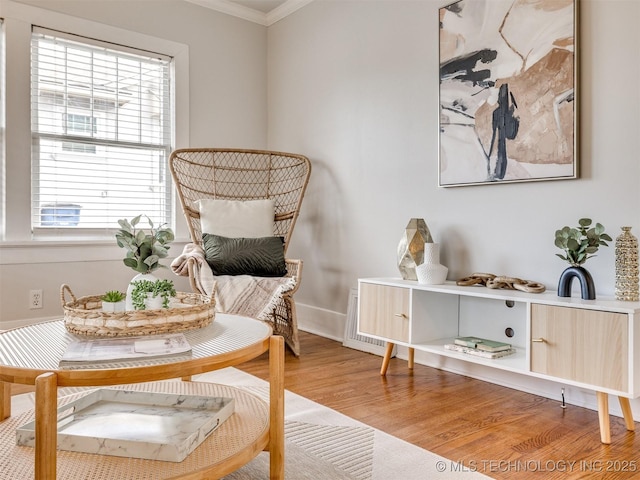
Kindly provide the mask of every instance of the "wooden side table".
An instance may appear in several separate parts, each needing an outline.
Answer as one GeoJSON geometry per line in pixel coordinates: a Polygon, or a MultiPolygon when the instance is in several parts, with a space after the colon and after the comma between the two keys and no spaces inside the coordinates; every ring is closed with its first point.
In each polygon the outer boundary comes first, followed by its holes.
{"type": "MultiPolygon", "coordinates": [[[[62,321],[49,322],[7,331],[0,334],[0,416],[2,423],[0,447],[5,449],[8,436],[15,444],[15,422],[22,418],[10,419],[10,382],[36,386],[36,441],[35,452],[27,447],[14,447],[30,451],[29,458],[35,467],[32,475],[38,480],[54,480],[57,474],[66,479],[100,478],[67,468],[69,458],[77,460],[79,464],[86,463],[86,458],[94,458],[102,465],[106,463],[113,464],[115,469],[121,468],[121,463],[132,462],[133,466],[125,466],[121,473],[99,473],[103,478],[134,479],[192,479],[217,478],[232,472],[252,459],[265,449],[270,451],[270,478],[284,479],[284,342],[282,337],[272,335],[271,328],[265,323],[245,317],[218,314],[214,323],[202,329],[184,333],[193,349],[191,358],[163,358],[101,365],[97,368],[68,370],[59,368],[58,363],[68,344],[75,337],[67,332],[62,321]],[[239,364],[258,356],[268,350],[270,358],[270,399],[265,429],[260,429],[262,407],[254,406],[241,409],[237,420],[241,421],[242,429],[230,417],[218,430],[183,462],[188,468],[169,469],[170,462],[152,462],[163,464],[159,469],[142,466],[147,460],[110,457],[56,451],[57,386],[100,386],[129,384],[176,378],[188,379],[193,375],[239,364]],[[194,455],[199,451],[206,451],[221,433],[231,428],[237,445],[219,458],[211,455],[194,455]],[[238,432],[251,424],[253,434],[243,435],[238,432]],[[61,459],[61,468],[65,469],[64,475],[57,468],[57,459],[61,459]],[[5,431],[12,428],[14,432],[9,436],[5,431]]],[[[161,382],[172,387],[165,387],[158,383],[128,386],[126,388],[172,388],[176,385],[199,392],[206,391],[218,396],[218,386],[210,387],[198,382],[161,382]]],[[[230,391],[237,400],[237,405],[252,404],[244,392],[230,391]]],[[[22,467],[21,456],[14,451],[18,470],[22,467]]],[[[23,472],[11,478],[26,478],[23,472]]]]}

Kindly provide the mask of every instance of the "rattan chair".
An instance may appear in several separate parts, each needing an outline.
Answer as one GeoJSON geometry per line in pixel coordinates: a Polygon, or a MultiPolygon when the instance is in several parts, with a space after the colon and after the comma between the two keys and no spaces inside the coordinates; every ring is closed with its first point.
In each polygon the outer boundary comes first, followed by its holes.
{"type": "MultiPolygon", "coordinates": [[[[272,151],[210,148],[177,149],[170,155],[169,166],[188,225],[192,242],[202,246],[202,234],[199,213],[196,202],[202,199],[256,200],[261,199],[273,199],[275,204],[274,235],[284,237],[285,255],[297,219],[308,182],[311,168],[309,160],[305,156],[272,151]]],[[[287,275],[296,278],[296,285],[294,289],[285,293],[268,320],[276,334],[282,335],[294,354],[298,356],[300,352],[295,304],[293,296],[301,281],[302,261],[286,258],[287,275]]],[[[194,277],[194,266],[192,262],[188,267],[191,286],[195,292],[199,292],[194,277]]]]}

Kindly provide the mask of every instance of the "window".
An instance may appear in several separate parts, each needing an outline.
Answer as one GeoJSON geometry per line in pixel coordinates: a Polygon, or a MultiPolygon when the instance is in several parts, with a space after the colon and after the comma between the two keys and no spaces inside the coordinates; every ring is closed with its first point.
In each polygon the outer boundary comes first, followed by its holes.
{"type": "Polygon", "coordinates": [[[31,215],[32,229],[105,229],[117,227],[117,220],[145,213],[157,224],[170,223],[172,207],[167,162],[172,146],[171,57],[132,49],[33,26],[31,45],[32,202],[31,215]]]}
{"type": "MultiPolygon", "coordinates": [[[[96,123],[96,118],[88,115],[68,114],[66,118],[66,132],[70,135],[90,135],[97,132],[96,123]]],[[[97,153],[95,145],[89,145],[73,142],[64,142],[62,145],[63,151],[84,153],[93,154],[97,153]]]]}
{"type": "Polygon", "coordinates": [[[88,115],[68,114],[66,117],[66,130],[69,135],[83,135],[90,136],[93,134],[97,133],[96,123],[96,118],[88,115]]]}
{"type": "Polygon", "coordinates": [[[0,18],[0,240],[4,237],[6,212],[5,211],[5,203],[3,200],[5,196],[5,187],[4,189],[5,179],[4,157],[5,149],[5,90],[5,74],[4,47],[5,35],[4,22],[0,18]]]}

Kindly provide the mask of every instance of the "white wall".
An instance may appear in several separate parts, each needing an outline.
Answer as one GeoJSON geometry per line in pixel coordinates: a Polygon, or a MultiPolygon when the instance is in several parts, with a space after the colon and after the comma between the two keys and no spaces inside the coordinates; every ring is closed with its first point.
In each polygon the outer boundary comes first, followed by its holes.
{"type": "MultiPolygon", "coordinates": [[[[580,180],[573,180],[445,188],[437,187],[438,143],[438,8],[451,2],[444,0],[316,1],[268,28],[269,114],[269,147],[299,151],[311,157],[313,170],[309,188],[289,253],[304,258],[304,279],[297,297],[300,303],[336,312],[345,312],[349,290],[360,276],[400,276],[396,266],[396,247],[410,217],[424,217],[435,240],[441,243],[441,262],[449,267],[449,279],[455,279],[477,272],[488,272],[539,281],[555,291],[558,277],[567,264],[555,256],[554,231],[565,225],[575,225],[582,216],[602,222],[612,237],[619,235],[621,225],[633,225],[635,234],[640,236],[640,161],[640,32],[636,24],[640,14],[640,2],[633,0],[581,0],[580,56],[582,61],[581,78],[580,180]]],[[[598,295],[614,294],[614,248],[604,248],[585,265],[593,275],[598,295]]]]}
{"type": "MultiPolygon", "coordinates": [[[[299,151],[311,157],[314,171],[289,253],[304,259],[303,281],[297,296],[301,328],[341,339],[349,292],[359,277],[400,276],[396,266],[396,247],[408,221],[411,217],[424,217],[435,240],[441,243],[441,261],[449,267],[449,280],[481,271],[539,281],[555,292],[558,277],[567,265],[555,256],[554,231],[565,225],[573,226],[583,216],[602,223],[614,239],[626,224],[640,237],[640,30],[640,2],[633,0],[581,0],[580,56],[582,61],[580,77],[580,178],[575,180],[444,188],[438,188],[438,8],[451,2],[447,0],[346,0],[334,1],[318,0],[268,28],[269,148],[299,151]]],[[[416,361],[558,399],[561,385],[417,353],[416,361]]],[[[614,295],[614,248],[604,248],[586,264],[595,279],[597,295],[614,295]]],[[[567,387],[567,402],[596,408],[593,393],[567,387]]],[[[633,402],[636,415],[640,415],[640,402],[633,402]]],[[[611,402],[612,412],[620,413],[616,402],[611,402]]]]}

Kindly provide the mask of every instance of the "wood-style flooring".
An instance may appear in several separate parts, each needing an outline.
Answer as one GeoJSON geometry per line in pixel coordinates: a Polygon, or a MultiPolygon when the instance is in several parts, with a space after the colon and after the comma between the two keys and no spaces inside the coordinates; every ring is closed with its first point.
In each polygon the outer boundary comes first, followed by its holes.
{"type": "MultiPolygon", "coordinates": [[[[461,465],[494,478],[552,479],[587,478],[618,479],[640,478],[640,425],[636,424],[637,433],[627,431],[622,418],[611,416],[612,444],[604,445],[600,441],[597,411],[568,405],[563,409],[560,402],[417,364],[413,371],[408,370],[406,361],[396,358],[391,360],[386,377],[379,376],[381,357],[344,347],[338,342],[300,331],[302,355],[297,359],[287,349],[285,369],[285,388],[394,436],[450,459],[446,470],[459,472],[459,478],[466,478],[461,465]]],[[[237,367],[262,379],[268,379],[268,360],[266,355],[237,367]]],[[[612,396],[609,403],[618,402],[612,396]]]]}
{"type": "MultiPolygon", "coordinates": [[[[611,445],[600,443],[598,416],[595,411],[570,405],[563,409],[560,402],[417,364],[412,371],[408,370],[406,361],[396,358],[391,359],[386,377],[380,377],[381,357],[344,347],[338,342],[300,331],[302,355],[297,359],[287,349],[285,369],[285,388],[387,433],[447,458],[446,468],[453,478],[465,479],[465,469],[477,471],[496,479],[640,479],[640,425],[636,423],[637,433],[627,431],[622,418],[611,416],[611,445]]],[[[268,381],[268,357],[264,355],[237,368],[268,381]]],[[[32,387],[13,385],[12,394],[32,391],[32,387]]]]}

